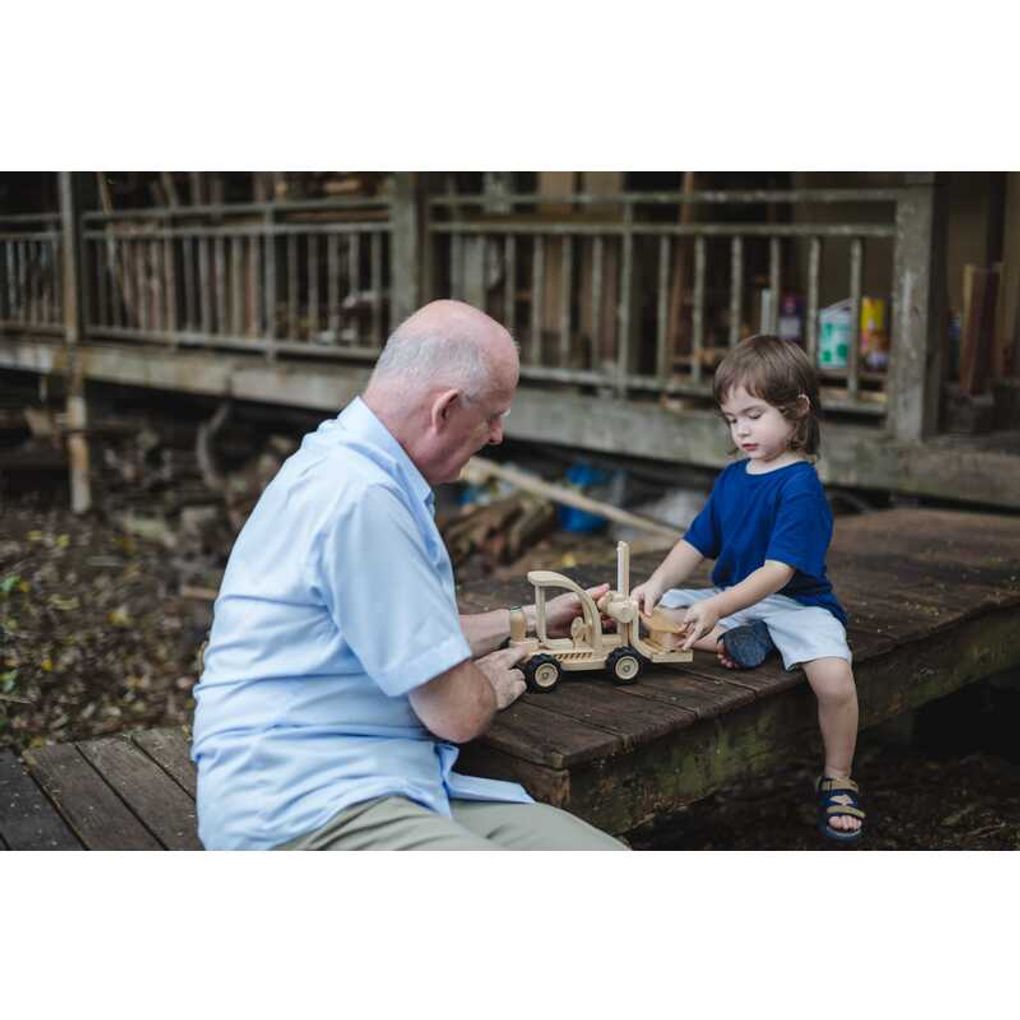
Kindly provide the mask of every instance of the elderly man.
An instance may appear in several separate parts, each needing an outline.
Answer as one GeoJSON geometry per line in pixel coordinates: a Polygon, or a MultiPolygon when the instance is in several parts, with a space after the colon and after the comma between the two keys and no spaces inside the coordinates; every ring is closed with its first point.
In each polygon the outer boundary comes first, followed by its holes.
{"type": "MultiPolygon", "coordinates": [[[[457,747],[485,732],[496,711],[511,704],[525,689],[514,650],[497,650],[509,635],[509,610],[458,617],[451,563],[434,521],[431,485],[455,480],[468,458],[487,443],[499,443],[518,380],[518,354],[509,333],[488,316],[460,302],[436,301],[411,316],[391,336],[362,397],[308,436],[266,489],[235,543],[221,588],[196,701],[193,753],[198,769],[199,835],[207,848],[376,849],[622,849],[622,844],[566,812],[534,802],[518,784],[458,775],[453,769],[457,747]]],[[[579,610],[575,595],[549,602],[550,625],[565,629],[579,610]]],[[[533,626],[533,606],[524,611],[533,626]]]]}

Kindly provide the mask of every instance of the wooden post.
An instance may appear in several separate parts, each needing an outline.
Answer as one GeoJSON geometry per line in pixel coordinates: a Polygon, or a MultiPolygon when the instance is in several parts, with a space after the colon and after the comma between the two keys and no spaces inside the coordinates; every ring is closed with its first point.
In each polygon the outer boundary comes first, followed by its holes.
{"type": "MultiPolygon", "coordinates": [[[[933,174],[910,174],[905,192],[897,202],[896,221],[896,246],[894,259],[892,340],[889,371],[888,427],[895,439],[919,442],[935,431],[938,423],[944,341],[946,332],[945,297],[946,220],[939,190],[933,174]]],[[[856,343],[857,326],[855,322],[853,334],[856,343]]]]}
{"type": "Polygon", "coordinates": [[[87,406],[85,394],[84,369],[80,348],[81,326],[79,234],[76,205],[74,199],[74,180],[71,171],[59,172],[59,195],[62,231],[63,267],[63,301],[65,338],[67,349],[67,415],[71,508],[73,513],[84,513],[91,508],[91,496],[88,445],[85,430],[87,426],[87,406]]]}
{"type": "Polygon", "coordinates": [[[418,273],[420,244],[419,239],[419,216],[418,175],[414,173],[400,172],[393,174],[393,195],[391,209],[391,237],[390,326],[391,330],[416,310],[420,302],[420,284],[418,273]]]}

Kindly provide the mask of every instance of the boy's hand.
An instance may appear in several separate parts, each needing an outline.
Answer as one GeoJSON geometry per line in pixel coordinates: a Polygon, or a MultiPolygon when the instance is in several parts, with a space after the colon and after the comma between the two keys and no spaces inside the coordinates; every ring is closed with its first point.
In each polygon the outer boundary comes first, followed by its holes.
{"type": "Polygon", "coordinates": [[[684,623],[686,630],[684,641],[682,646],[683,650],[690,650],[699,639],[712,631],[718,622],[720,615],[714,606],[711,598],[696,603],[688,608],[684,623]]]}
{"type": "Polygon", "coordinates": [[[637,600],[639,611],[647,615],[651,614],[665,590],[663,587],[650,578],[631,590],[630,596],[637,600]]]}

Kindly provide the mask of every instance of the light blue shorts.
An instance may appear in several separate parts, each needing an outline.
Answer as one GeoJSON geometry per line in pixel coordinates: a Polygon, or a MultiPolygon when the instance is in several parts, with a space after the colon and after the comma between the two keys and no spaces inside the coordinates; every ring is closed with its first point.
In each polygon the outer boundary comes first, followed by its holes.
{"type": "MultiPolygon", "coordinates": [[[[844,625],[828,610],[818,606],[807,606],[787,596],[773,594],[751,606],[719,620],[719,626],[726,630],[760,620],[766,624],[771,638],[783,660],[784,668],[789,670],[803,663],[832,656],[852,663],[852,654],[848,646],[844,625]]],[[[724,589],[715,587],[704,589],[671,589],[664,593],[659,604],[664,608],[682,608],[721,593],[724,589]]]]}

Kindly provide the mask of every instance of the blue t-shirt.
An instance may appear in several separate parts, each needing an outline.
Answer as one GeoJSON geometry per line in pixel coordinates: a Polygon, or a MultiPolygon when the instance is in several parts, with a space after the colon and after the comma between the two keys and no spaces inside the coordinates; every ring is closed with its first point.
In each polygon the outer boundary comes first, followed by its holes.
{"type": "Polygon", "coordinates": [[[717,560],[711,579],[719,588],[739,584],[768,560],[775,560],[794,568],[794,576],[779,593],[806,605],[822,606],[846,625],[847,619],[826,575],[825,558],[832,537],[833,518],[815,467],[804,460],[764,474],[749,474],[744,459],[728,466],[717,479],[705,507],[691,524],[683,538],[706,557],[717,560]]]}

